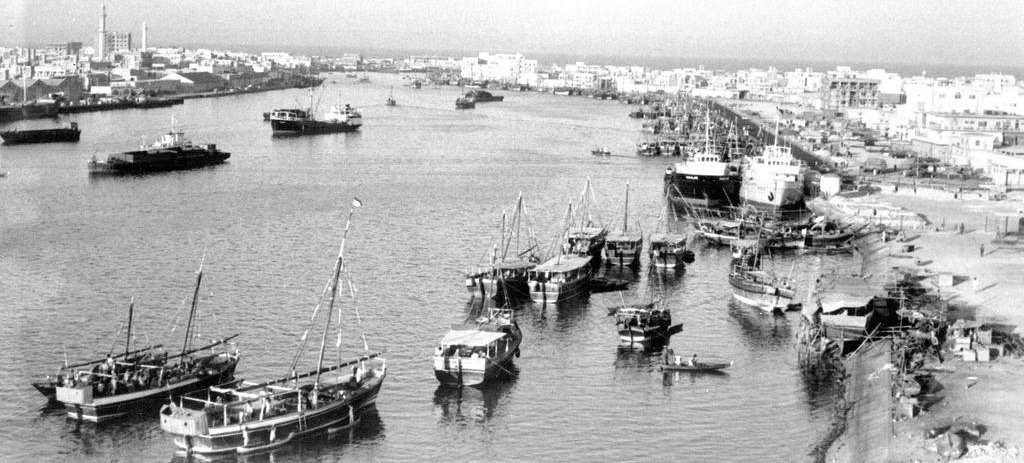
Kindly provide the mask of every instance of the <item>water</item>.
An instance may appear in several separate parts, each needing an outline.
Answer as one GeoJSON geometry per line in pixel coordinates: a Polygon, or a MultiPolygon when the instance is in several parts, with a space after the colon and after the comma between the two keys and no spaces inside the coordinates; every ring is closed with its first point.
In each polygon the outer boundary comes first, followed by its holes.
{"type": "MultiPolygon", "coordinates": [[[[632,154],[640,122],[626,118],[628,108],[614,102],[509,91],[504,102],[481,104],[475,110],[455,111],[456,87],[409,89],[399,76],[375,75],[364,85],[339,75],[327,78],[320,104],[351,103],[363,109],[366,126],[358,133],[274,139],[260,115],[273,107],[294,107],[307,99],[302,89],[190,101],[170,109],[74,114],[83,131],[80,143],[0,147],[6,178],[0,180],[0,360],[5,373],[0,389],[2,459],[46,461],[145,461],[177,459],[170,437],[159,430],[155,416],[111,425],[77,425],[49,407],[29,383],[64,362],[96,358],[124,341],[115,334],[135,296],[138,341],[180,346],[182,329],[168,331],[186,313],[198,264],[206,254],[199,315],[203,340],[241,332],[239,377],[258,379],[283,375],[319,294],[330,273],[352,197],[361,199],[346,249],[370,346],[388,349],[389,376],[374,412],[353,431],[304,441],[253,459],[280,461],[332,461],[631,460],[665,455],[680,461],[801,461],[829,421],[832,406],[827,392],[800,379],[793,339],[800,318],[795,312],[773,317],[731,303],[726,274],[728,250],[696,247],[696,262],[682,275],[652,278],[639,274],[629,292],[599,294],[555,308],[526,307],[519,315],[525,338],[514,379],[484,391],[438,389],[429,360],[438,339],[468,311],[462,272],[487,254],[503,209],[511,210],[520,190],[542,241],[555,237],[567,200],[577,196],[590,175],[606,223],[618,222],[625,181],[632,185],[630,213],[649,232],[664,209],[660,179],[669,160],[639,158],[632,154]],[[675,352],[736,361],[725,375],[660,374],[656,358],[617,349],[614,324],[605,307],[651,293],[664,297],[685,331],[672,341],[675,352]],[[173,115],[195,142],[215,142],[233,155],[227,164],[206,169],[120,178],[89,178],[84,167],[90,156],[129,149],[166,131],[173,115]],[[607,146],[615,156],[598,160],[588,153],[593,146],[607,146]],[[398,107],[382,105],[392,87],[398,107]]],[[[803,286],[819,271],[847,263],[844,257],[779,256],[773,261],[780,273],[793,272],[803,286]]],[[[345,348],[362,347],[350,314],[345,348]]],[[[31,120],[22,126],[42,126],[52,122],[31,120]]]]}

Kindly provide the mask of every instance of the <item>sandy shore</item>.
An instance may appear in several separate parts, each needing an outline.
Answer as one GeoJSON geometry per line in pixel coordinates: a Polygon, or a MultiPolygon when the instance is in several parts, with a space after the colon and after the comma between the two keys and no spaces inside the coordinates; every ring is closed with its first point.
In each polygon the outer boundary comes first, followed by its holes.
{"type": "MultiPolygon", "coordinates": [[[[1024,461],[1024,360],[1008,357],[998,358],[989,363],[966,362],[947,353],[944,361],[927,364],[942,388],[918,417],[893,423],[882,423],[877,416],[888,415],[890,401],[888,388],[871,388],[870,372],[863,368],[851,368],[848,383],[850,391],[862,395],[849,397],[858,402],[849,415],[847,432],[831,447],[827,458],[829,462],[886,461],[946,461],[936,451],[937,439],[926,439],[926,432],[933,428],[955,424],[979,423],[984,431],[979,441],[968,443],[966,455],[958,461],[985,462],[1024,461]],[[876,435],[878,426],[885,427],[885,436],[876,435]],[[882,395],[868,398],[864,394],[882,395]]],[[[858,200],[911,210],[926,218],[927,224],[916,229],[907,229],[905,242],[891,241],[872,253],[884,256],[880,266],[912,268],[919,274],[952,274],[953,286],[940,286],[936,277],[928,282],[948,302],[950,322],[960,318],[1000,325],[1019,334],[1024,332],[1024,245],[1011,246],[993,243],[995,237],[996,212],[1015,212],[1024,207],[1024,195],[1016,194],[1003,201],[991,201],[975,195],[954,198],[952,192],[919,189],[916,193],[905,188],[896,193],[891,186],[882,185],[882,192],[858,200]],[[904,252],[905,244],[913,244],[914,251],[904,252]]]]}

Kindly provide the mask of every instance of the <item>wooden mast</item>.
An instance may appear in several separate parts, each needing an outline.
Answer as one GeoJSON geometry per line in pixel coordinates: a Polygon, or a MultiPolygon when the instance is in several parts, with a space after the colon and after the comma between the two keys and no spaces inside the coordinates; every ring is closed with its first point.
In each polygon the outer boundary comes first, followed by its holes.
{"type": "Polygon", "coordinates": [[[358,199],[354,199],[347,219],[340,247],[331,285],[331,293],[329,306],[327,314],[325,318],[325,327],[322,336],[318,360],[316,379],[314,383],[314,390],[318,390],[322,369],[328,330],[338,289],[338,282],[340,278],[340,273],[344,263],[343,253],[348,232],[349,232],[351,221],[355,208],[361,205],[358,199]]]}
{"type": "Polygon", "coordinates": [[[193,298],[188,320],[183,347],[181,354],[182,356],[187,354],[190,343],[191,331],[197,306],[198,298],[202,277],[203,269],[203,265],[205,261],[205,253],[204,255],[197,273],[197,278],[194,291],[193,298]]]}
{"type": "Polygon", "coordinates": [[[132,330],[133,315],[134,297],[132,297],[129,308],[128,320],[127,335],[125,350],[125,356],[127,356],[129,352],[132,334],[131,330],[132,330]]]}
{"type": "Polygon", "coordinates": [[[625,203],[624,211],[623,230],[622,229],[623,234],[628,233],[628,204],[629,182],[626,182],[625,203]]]}

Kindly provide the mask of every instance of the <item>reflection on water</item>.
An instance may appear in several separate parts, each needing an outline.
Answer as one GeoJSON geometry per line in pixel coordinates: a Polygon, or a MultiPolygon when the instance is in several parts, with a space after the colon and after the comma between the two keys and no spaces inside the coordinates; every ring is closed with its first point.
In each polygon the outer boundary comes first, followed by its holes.
{"type": "Polygon", "coordinates": [[[439,422],[446,425],[464,425],[470,423],[485,423],[500,413],[500,407],[503,398],[507,396],[514,387],[519,373],[518,367],[513,364],[509,373],[506,377],[500,380],[490,382],[485,388],[476,388],[468,387],[456,388],[440,386],[434,391],[434,402],[435,415],[439,417],[439,422]]]}
{"type": "Polygon", "coordinates": [[[713,371],[667,371],[661,372],[662,376],[662,384],[664,388],[686,384],[693,386],[702,385],[700,386],[718,384],[729,381],[729,373],[724,370],[715,370],[713,371]]]}
{"type": "Polygon", "coordinates": [[[779,347],[791,344],[793,340],[790,323],[786,314],[774,312],[769,313],[760,309],[742,304],[731,298],[728,304],[728,312],[731,318],[737,322],[746,342],[755,348],[779,347]]]}

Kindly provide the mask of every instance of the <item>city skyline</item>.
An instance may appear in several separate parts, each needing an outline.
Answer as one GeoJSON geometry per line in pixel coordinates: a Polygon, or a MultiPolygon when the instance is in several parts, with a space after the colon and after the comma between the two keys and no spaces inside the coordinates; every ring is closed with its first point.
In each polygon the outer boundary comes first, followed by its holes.
{"type": "Polygon", "coordinates": [[[150,26],[150,46],[187,46],[204,44],[210,48],[244,44],[265,49],[408,50],[447,52],[482,50],[539,55],[594,57],[634,57],[638,61],[675,59],[741,61],[954,65],[997,69],[1013,68],[1024,62],[1024,29],[1017,24],[1024,4],[1007,1],[990,2],[984,10],[968,4],[915,1],[894,4],[876,0],[837,4],[786,0],[769,5],[748,0],[703,4],[664,2],[571,2],[552,4],[536,1],[500,3],[422,1],[414,3],[385,1],[368,6],[352,2],[196,2],[188,0],[172,4],[142,3],[119,0],[55,1],[38,4],[17,0],[0,7],[4,46],[38,46],[60,41],[79,41],[94,47],[102,3],[107,5],[107,30],[132,33],[138,47],[143,21],[150,26]]]}

